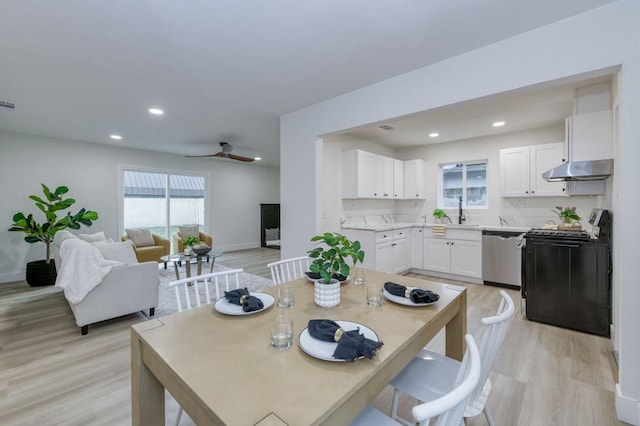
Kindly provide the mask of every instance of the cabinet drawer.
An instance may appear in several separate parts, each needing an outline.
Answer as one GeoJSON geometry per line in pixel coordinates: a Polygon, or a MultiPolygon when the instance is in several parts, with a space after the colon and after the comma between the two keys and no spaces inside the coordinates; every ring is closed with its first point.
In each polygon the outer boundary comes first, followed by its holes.
{"type": "Polygon", "coordinates": [[[482,232],[479,230],[473,230],[457,229],[447,228],[444,235],[434,235],[431,227],[425,227],[423,234],[424,238],[434,238],[450,240],[481,241],[482,237],[482,232]]]}
{"type": "Polygon", "coordinates": [[[375,240],[376,244],[384,242],[389,241],[393,238],[393,231],[389,230],[390,231],[384,231],[376,232],[375,235],[375,240]]]}
{"type": "Polygon", "coordinates": [[[392,231],[392,238],[395,239],[400,239],[407,238],[410,231],[410,228],[404,228],[402,229],[397,229],[392,231]]]}

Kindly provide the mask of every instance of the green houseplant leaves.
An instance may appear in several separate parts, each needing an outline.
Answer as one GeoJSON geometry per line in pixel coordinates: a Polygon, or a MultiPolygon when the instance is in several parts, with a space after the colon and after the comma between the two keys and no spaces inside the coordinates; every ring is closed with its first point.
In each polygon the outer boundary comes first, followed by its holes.
{"type": "Polygon", "coordinates": [[[41,183],[44,198],[32,194],[28,198],[34,201],[37,208],[45,215],[46,221],[42,223],[38,223],[32,214],[25,215],[22,211],[15,214],[12,219],[14,223],[10,226],[9,231],[24,232],[26,235],[24,239],[28,243],[44,242],[46,246],[46,263],[50,263],[50,245],[54,238],[55,234],[59,231],[67,228],[78,229],[83,225],[88,227],[92,225],[93,221],[98,220],[98,214],[93,211],[89,211],[82,208],[75,214],[68,212],[59,220],[58,215],[61,211],[69,209],[77,201],[72,198],[62,198],[70,190],[65,186],[59,186],[53,192],[45,185],[41,183]]]}
{"type": "Polygon", "coordinates": [[[359,241],[350,241],[345,235],[330,233],[325,233],[311,238],[311,242],[316,242],[319,246],[307,252],[313,260],[310,266],[310,271],[316,273],[320,274],[323,283],[330,284],[334,275],[339,273],[345,277],[349,275],[350,267],[346,260],[351,259],[352,265],[363,262],[365,253],[361,249],[361,245],[359,241]]]}

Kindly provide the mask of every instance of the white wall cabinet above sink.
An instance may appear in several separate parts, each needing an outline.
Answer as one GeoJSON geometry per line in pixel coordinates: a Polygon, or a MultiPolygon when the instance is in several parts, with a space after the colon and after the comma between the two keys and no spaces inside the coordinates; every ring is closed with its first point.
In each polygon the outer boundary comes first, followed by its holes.
{"type": "Polygon", "coordinates": [[[500,181],[502,197],[536,197],[567,196],[567,186],[565,182],[548,182],[542,178],[542,173],[567,161],[566,148],[566,142],[519,147],[500,150],[500,181]]]}
{"type": "Polygon", "coordinates": [[[409,199],[424,198],[424,160],[418,160],[402,161],[360,150],[343,151],[343,190],[342,199],[409,199]]]}

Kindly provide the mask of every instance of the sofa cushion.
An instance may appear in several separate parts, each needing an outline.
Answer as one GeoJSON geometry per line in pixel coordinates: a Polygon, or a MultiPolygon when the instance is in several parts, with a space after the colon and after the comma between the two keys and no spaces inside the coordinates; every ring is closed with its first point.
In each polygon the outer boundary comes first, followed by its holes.
{"type": "Polygon", "coordinates": [[[128,240],[123,242],[98,242],[92,243],[100,252],[105,259],[118,261],[127,265],[138,264],[132,241],[128,240]]]}
{"type": "Polygon", "coordinates": [[[125,229],[128,237],[137,247],[143,247],[154,246],[155,242],[151,233],[148,228],[140,228],[138,229],[125,229]]]}
{"type": "Polygon", "coordinates": [[[193,236],[199,239],[199,226],[197,225],[190,225],[188,226],[178,226],[178,233],[182,240],[189,236],[193,236]]]}
{"type": "Polygon", "coordinates": [[[93,234],[79,234],[79,238],[85,241],[90,243],[102,241],[105,241],[106,239],[104,232],[101,231],[93,234]]]}

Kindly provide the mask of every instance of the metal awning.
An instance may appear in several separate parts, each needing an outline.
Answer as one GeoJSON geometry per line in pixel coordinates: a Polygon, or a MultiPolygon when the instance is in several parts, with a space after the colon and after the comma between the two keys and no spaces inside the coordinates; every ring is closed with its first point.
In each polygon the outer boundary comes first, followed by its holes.
{"type": "Polygon", "coordinates": [[[169,193],[171,198],[204,198],[205,186],[205,178],[197,176],[171,175],[157,173],[130,171],[124,171],[124,197],[149,198],[165,198],[167,191],[167,175],[169,179],[169,193]]]}

